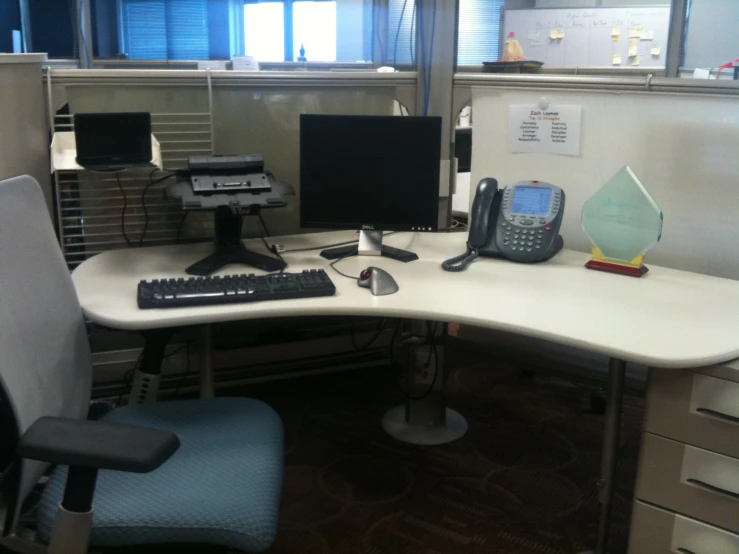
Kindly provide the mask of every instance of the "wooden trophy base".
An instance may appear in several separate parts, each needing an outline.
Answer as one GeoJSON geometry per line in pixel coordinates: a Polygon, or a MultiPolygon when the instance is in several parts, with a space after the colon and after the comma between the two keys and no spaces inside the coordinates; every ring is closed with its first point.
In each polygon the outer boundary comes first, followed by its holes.
{"type": "Polygon", "coordinates": [[[628,263],[620,263],[607,261],[600,250],[597,248],[593,248],[593,258],[585,264],[586,268],[591,269],[619,274],[639,278],[646,274],[649,270],[643,263],[644,256],[643,254],[636,257],[628,263]]]}

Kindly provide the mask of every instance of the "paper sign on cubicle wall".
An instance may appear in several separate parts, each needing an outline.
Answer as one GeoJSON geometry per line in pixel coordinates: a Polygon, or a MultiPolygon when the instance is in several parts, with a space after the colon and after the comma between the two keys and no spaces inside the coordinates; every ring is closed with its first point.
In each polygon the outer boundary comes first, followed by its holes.
{"type": "Polygon", "coordinates": [[[544,109],[531,105],[511,105],[509,111],[509,148],[511,152],[537,152],[576,156],[580,154],[581,116],[581,105],[552,105],[544,109]]]}

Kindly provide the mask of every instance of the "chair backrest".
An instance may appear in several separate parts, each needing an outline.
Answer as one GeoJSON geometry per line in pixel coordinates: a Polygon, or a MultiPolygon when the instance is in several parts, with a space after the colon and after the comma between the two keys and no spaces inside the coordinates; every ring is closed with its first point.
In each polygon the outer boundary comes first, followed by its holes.
{"type": "MultiPolygon", "coordinates": [[[[42,415],[85,418],[89,404],[92,378],[91,353],[81,310],[70,275],[63,258],[39,184],[30,176],[21,176],[0,182],[0,392],[1,416],[5,419],[0,425],[0,433],[5,433],[0,439],[6,446],[6,453],[31,424],[42,415]]],[[[46,468],[43,463],[24,461],[14,485],[17,493],[15,500],[16,506],[23,501],[46,468]]],[[[11,486],[4,479],[1,487],[11,486]]]]}

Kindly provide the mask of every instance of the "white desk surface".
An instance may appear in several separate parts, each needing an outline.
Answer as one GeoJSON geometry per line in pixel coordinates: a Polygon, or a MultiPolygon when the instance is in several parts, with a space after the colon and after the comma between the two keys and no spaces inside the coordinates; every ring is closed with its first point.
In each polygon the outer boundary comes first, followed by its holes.
{"type": "MultiPolygon", "coordinates": [[[[290,272],[324,267],[338,289],[335,297],[272,301],[209,307],[139,310],[136,303],[136,289],[139,279],[184,277],[184,268],[213,251],[211,244],[183,245],[109,251],[83,262],[72,274],[84,313],[96,323],[114,328],[137,330],[269,317],[329,315],[381,316],[449,321],[518,333],[642,364],[661,367],[699,367],[739,358],[739,282],[649,265],[649,273],[640,279],[584,269],[588,254],[565,250],[546,263],[531,265],[481,258],[462,273],[443,272],[440,262],[464,251],[466,233],[413,234],[407,233],[386,237],[384,243],[416,252],[420,260],[405,264],[385,258],[357,257],[339,261],[338,268],[354,276],[370,264],[386,269],[397,281],[401,290],[392,296],[376,297],[353,281],[335,273],[317,251],[284,254],[290,272]]],[[[351,232],[332,232],[267,239],[291,249],[335,243],[357,236],[351,232]]],[[[248,267],[231,266],[220,274],[257,272],[248,267]]],[[[264,246],[258,240],[246,242],[252,250],[264,252],[264,246]]]]}

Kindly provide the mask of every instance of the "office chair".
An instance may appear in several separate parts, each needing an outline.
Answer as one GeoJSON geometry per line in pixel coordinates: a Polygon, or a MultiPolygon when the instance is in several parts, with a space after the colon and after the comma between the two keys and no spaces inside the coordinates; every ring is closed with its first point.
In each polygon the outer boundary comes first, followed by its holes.
{"type": "Polygon", "coordinates": [[[91,354],[81,309],[53,229],[39,185],[32,177],[26,176],[0,181],[0,472],[0,545],[17,552],[49,552],[53,554],[79,554],[91,548],[144,545],[211,545],[249,552],[264,552],[274,540],[283,470],[283,431],[280,417],[263,402],[241,398],[187,400],[133,405],[115,409],[96,420],[87,420],[92,380],[91,354]],[[21,514],[27,517],[29,496],[41,477],[53,467],[35,510],[35,525],[22,526],[21,514]]]}

